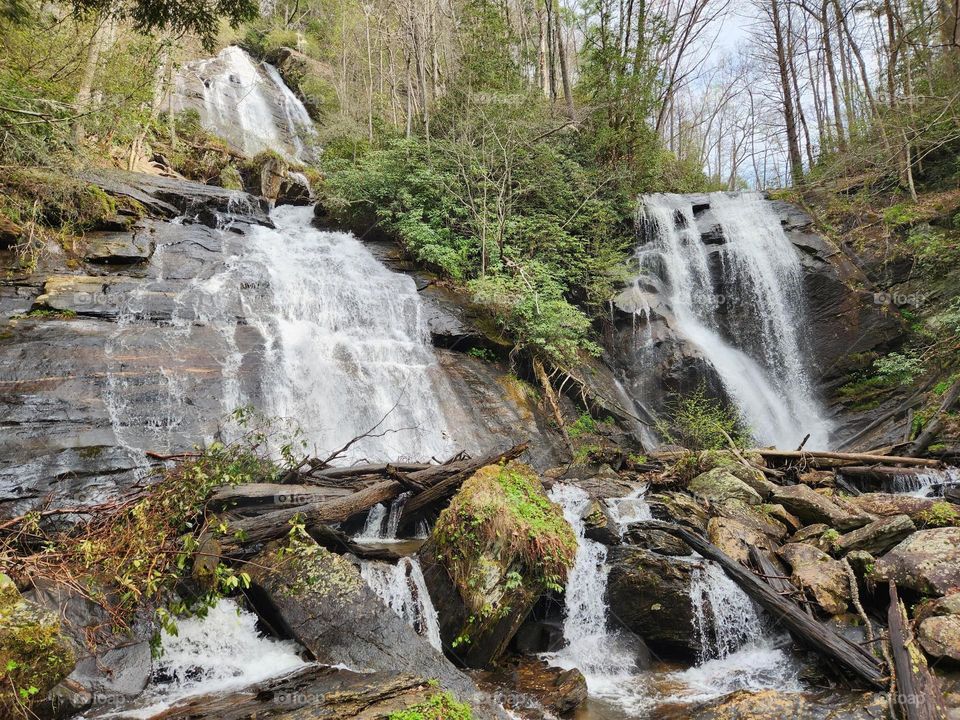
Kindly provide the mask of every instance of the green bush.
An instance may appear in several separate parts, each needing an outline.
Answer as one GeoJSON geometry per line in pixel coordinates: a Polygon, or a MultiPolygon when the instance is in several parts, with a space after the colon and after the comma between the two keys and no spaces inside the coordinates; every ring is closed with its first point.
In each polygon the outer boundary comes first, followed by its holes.
{"type": "Polygon", "coordinates": [[[729,447],[731,439],[737,446],[744,447],[751,443],[751,431],[745,425],[737,412],[717,399],[708,395],[705,385],[702,385],[690,394],[677,396],[668,404],[665,414],[665,418],[658,423],[658,432],[670,443],[679,445],[690,450],[717,450],[729,447]]]}

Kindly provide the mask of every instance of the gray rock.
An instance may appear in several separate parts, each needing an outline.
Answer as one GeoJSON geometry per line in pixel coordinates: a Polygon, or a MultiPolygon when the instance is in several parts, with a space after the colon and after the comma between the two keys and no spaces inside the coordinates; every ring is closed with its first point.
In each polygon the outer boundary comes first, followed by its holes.
{"type": "Polygon", "coordinates": [[[874,555],[881,555],[915,531],[916,527],[908,515],[898,515],[877,520],[863,527],[840,536],[834,543],[834,547],[839,554],[845,554],[851,551],[858,550],[866,551],[874,555]]]}
{"type": "Polygon", "coordinates": [[[729,500],[739,500],[751,505],[759,505],[764,501],[755,490],[723,468],[716,468],[694,478],[688,485],[688,490],[695,495],[712,502],[719,503],[729,500]]]}
{"type": "Polygon", "coordinates": [[[641,526],[630,526],[624,536],[624,542],[630,545],[649,550],[662,555],[671,556],[686,556],[690,554],[690,549],[684,542],[673,535],[661,530],[645,528],[641,526]]]}
{"type": "Polygon", "coordinates": [[[894,580],[898,586],[911,589],[924,594],[942,596],[960,587],[960,528],[949,527],[923,530],[914,533],[897,545],[885,555],[877,560],[871,579],[882,581],[894,580]]]}
{"type": "Polygon", "coordinates": [[[778,503],[805,523],[822,523],[841,531],[856,529],[871,522],[871,517],[854,509],[846,507],[834,499],[818,493],[805,485],[778,487],[772,498],[773,502],[778,503]]]}
{"type": "Polygon", "coordinates": [[[842,563],[816,548],[805,543],[789,543],[780,549],[779,554],[790,566],[792,570],[791,578],[795,585],[809,593],[826,613],[833,615],[845,613],[851,598],[848,577],[842,563]]]}
{"type": "Polygon", "coordinates": [[[88,234],[84,239],[87,245],[84,258],[87,262],[102,264],[126,264],[143,262],[149,259],[154,249],[153,241],[148,231],[142,227],[125,232],[88,234]]]}
{"type": "Polygon", "coordinates": [[[605,504],[596,500],[592,500],[584,511],[583,518],[586,538],[608,545],[617,545],[621,541],[617,524],[610,515],[605,504]]]}
{"type": "Polygon", "coordinates": [[[642,638],[655,650],[690,657],[694,657],[700,648],[693,629],[693,610],[690,598],[690,589],[695,569],[702,566],[701,562],[670,558],[642,548],[621,545],[610,549],[608,555],[609,572],[607,597],[611,615],[614,620],[642,638]]]}

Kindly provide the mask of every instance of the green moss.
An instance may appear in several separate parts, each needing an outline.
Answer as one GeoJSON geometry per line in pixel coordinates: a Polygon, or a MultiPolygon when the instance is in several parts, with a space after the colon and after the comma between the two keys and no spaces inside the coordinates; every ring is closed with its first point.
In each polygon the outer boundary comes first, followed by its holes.
{"type": "Polygon", "coordinates": [[[5,717],[15,717],[16,713],[23,714],[32,702],[44,698],[49,691],[73,670],[75,657],[70,643],[61,635],[59,619],[54,615],[21,598],[14,584],[6,575],[0,574],[0,685],[5,689],[0,694],[0,709],[5,717]]]}
{"type": "Polygon", "coordinates": [[[466,482],[450,504],[441,514],[434,530],[433,539],[444,558],[452,579],[472,616],[463,637],[466,641],[509,613],[512,607],[525,605],[547,588],[561,589],[576,554],[576,538],[560,509],[548,499],[536,474],[530,467],[518,462],[505,465],[492,465],[481,469],[466,482]]]}
{"type": "Polygon", "coordinates": [[[12,319],[71,319],[77,316],[76,312],[69,309],[61,310],[42,308],[35,308],[26,313],[13,316],[12,319]]]}
{"type": "Polygon", "coordinates": [[[242,176],[234,164],[228,164],[221,170],[219,178],[221,187],[231,190],[242,191],[244,188],[242,176]]]}
{"type": "Polygon", "coordinates": [[[891,227],[895,227],[909,224],[916,221],[920,216],[920,212],[916,206],[903,203],[898,203],[887,208],[883,213],[883,219],[885,224],[891,227]]]}
{"type": "Polygon", "coordinates": [[[404,710],[394,712],[388,715],[388,720],[473,720],[473,714],[469,704],[458,702],[449,692],[435,694],[427,700],[404,710]]]}
{"type": "Polygon", "coordinates": [[[925,527],[948,527],[960,525],[960,514],[951,503],[944,501],[936,501],[929,509],[925,510],[918,514],[918,518],[925,527]]]}
{"type": "Polygon", "coordinates": [[[591,434],[597,432],[597,421],[588,413],[582,413],[578,419],[567,428],[568,434],[571,439],[576,439],[586,434],[591,434]]]}

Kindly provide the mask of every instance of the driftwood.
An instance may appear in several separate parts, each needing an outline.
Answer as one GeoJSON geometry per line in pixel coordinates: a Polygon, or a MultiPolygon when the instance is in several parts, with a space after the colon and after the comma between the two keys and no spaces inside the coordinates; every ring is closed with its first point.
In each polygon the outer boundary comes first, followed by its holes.
{"type": "Polygon", "coordinates": [[[908,455],[915,456],[925,452],[935,439],[944,426],[946,413],[960,400],[960,379],[957,379],[951,386],[945,394],[939,406],[932,417],[928,421],[923,429],[907,450],[908,455]]]}
{"type": "Polygon", "coordinates": [[[258,545],[280,538],[289,533],[291,521],[297,516],[301,516],[308,531],[315,526],[322,526],[342,522],[367,511],[375,505],[391,501],[411,487],[430,488],[450,479],[440,497],[453,492],[460,484],[481,467],[516,458],[526,450],[526,442],[503,451],[495,451],[480,457],[430,467],[406,475],[403,482],[395,479],[384,480],[365,488],[334,499],[283,508],[252,517],[240,519],[229,524],[231,534],[242,536],[244,544],[258,545]]]}
{"type": "Polygon", "coordinates": [[[871,686],[881,690],[887,687],[887,681],[880,662],[865,649],[841,636],[822,623],[806,614],[792,601],[783,597],[762,579],[727,555],[707,540],[680,526],[660,521],[645,521],[642,526],[665,531],[678,537],[699,554],[718,563],[732,580],[736,582],[742,589],[775,617],[798,638],[814,649],[846,668],[871,686]]]}
{"type": "Polygon", "coordinates": [[[758,448],[749,451],[760,455],[765,458],[777,460],[794,460],[817,461],[820,467],[842,467],[844,463],[876,464],[885,465],[902,465],[920,467],[941,467],[941,461],[934,459],[922,459],[914,457],[902,456],[881,455],[865,453],[849,453],[818,451],[793,451],[775,450],[767,448],[758,448]]]}
{"type": "Polygon", "coordinates": [[[221,487],[213,493],[207,502],[207,508],[215,512],[220,512],[226,510],[265,511],[273,507],[303,505],[312,503],[323,502],[348,495],[352,492],[349,488],[325,487],[271,483],[253,483],[242,485],[221,487]]]}
{"type": "Polygon", "coordinates": [[[939,682],[931,673],[921,650],[917,645],[909,628],[905,607],[899,599],[895,582],[889,582],[890,603],[888,613],[888,621],[893,662],[896,673],[897,688],[896,699],[906,720],[945,720],[947,716],[945,704],[939,682]]]}

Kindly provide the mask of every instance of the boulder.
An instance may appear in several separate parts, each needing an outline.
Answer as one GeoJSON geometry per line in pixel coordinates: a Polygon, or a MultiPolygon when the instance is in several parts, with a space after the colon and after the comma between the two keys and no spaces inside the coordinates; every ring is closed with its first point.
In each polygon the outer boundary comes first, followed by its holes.
{"type": "Polygon", "coordinates": [[[769,536],[741,521],[725,517],[715,517],[710,519],[707,530],[708,539],[730,557],[745,565],[749,565],[749,555],[751,546],[773,552],[777,546],[769,536]]]}
{"type": "Polygon", "coordinates": [[[362,579],[356,567],[347,560],[326,550],[309,539],[290,538],[283,543],[271,544],[247,566],[252,581],[248,596],[259,614],[273,627],[281,628],[307,649],[320,664],[345,666],[360,672],[377,671],[398,675],[407,673],[436,679],[442,686],[467,696],[477,692],[473,683],[399,617],[387,608],[362,579]]]}
{"type": "MultiPolygon", "coordinates": [[[[39,577],[26,595],[32,601],[59,616],[63,633],[73,639],[77,662],[68,679],[83,689],[78,692],[81,697],[86,692],[95,696],[134,697],[140,694],[146,686],[153,670],[151,640],[155,630],[150,609],[144,608],[135,617],[128,630],[113,630],[113,619],[103,607],[68,585],[39,577]]],[[[71,701],[83,702],[69,687],[64,689],[65,698],[71,701]]]]}
{"type": "Polygon", "coordinates": [[[452,648],[458,662],[470,667],[484,667],[501,655],[536,601],[548,589],[562,587],[576,554],[576,538],[560,509],[547,498],[539,478],[530,467],[514,461],[505,466],[493,465],[482,468],[464,483],[449,505],[440,515],[430,537],[420,551],[421,564],[428,589],[439,616],[441,638],[452,648]]]}
{"type": "Polygon", "coordinates": [[[658,493],[647,497],[652,516],[656,519],[674,523],[689,527],[701,533],[705,531],[710,516],[706,507],[689,495],[685,493],[673,491],[673,492],[658,493]]]}
{"type": "Polygon", "coordinates": [[[789,532],[787,526],[775,518],[768,512],[764,512],[761,508],[770,506],[757,506],[749,505],[740,500],[729,500],[713,507],[718,516],[738,521],[756,532],[761,533],[779,542],[784,540],[789,532]]]}
{"type": "Polygon", "coordinates": [[[933,658],[948,658],[954,661],[960,661],[960,614],[947,615],[930,617],[922,621],[919,625],[917,636],[918,641],[925,652],[933,658]]]}
{"type": "Polygon", "coordinates": [[[641,548],[647,549],[662,555],[673,556],[685,556],[690,554],[690,548],[681,540],[675,536],[662,530],[646,528],[639,526],[631,526],[624,535],[623,542],[641,548]]]}
{"type": "Polygon", "coordinates": [[[881,555],[915,531],[916,527],[908,515],[897,515],[879,519],[863,527],[840,536],[833,544],[836,553],[843,555],[855,550],[863,550],[875,555],[881,555]]]}
{"type": "Polygon", "coordinates": [[[864,513],[845,507],[835,499],[819,493],[805,485],[778,486],[773,496],[773,502],[778,503],[806,524],[822,523],[842,531],[856,529],[869,523],[873,519],[864,513]]]}
{"type": "Polygon", "coordinates": [[[0,684],[4,688],[0,695],[0,716],[13,717],[21,715],[21,700],[14,693],[27,692],[26,701],[27,706],[41,700],[70,673],[76,663],[73,643],[62,633],[59,619],[57,615],[22,597],[8,575],[0,573],[0,684]]]}
{"type": "Polygon", "coordinates": [[[779,522],[792,533],[799,530],[804,526],[796,516],[789,512],[780,504],[766,504],[759,505],[757,509],[765,513],[770,517],[779,522]]]}
{"type": "Polygon", "coordinates": [[[582,673],[575,668],[565,670],[551,666],[545,661],[535,658],[523,658],[500,666],[494,670],[482,674],[480,682],[481,687],[497,693],[503,698],[505,707],[521,712],[534,704],[555,715],[565,716],[571,713],[587,699],[588,693],[586,681],[582,673]]]}
{"type": "Polygon", "coordinates": [[[679,705],[657,715],[660,720],[787,720],[872,720],[887,717],[888,707],[886,696],[879,693],[850,693],[840,696],[828,694],[809,694],[769,689],[757,691],[741,690],[695,705],[679,705]]]}
{"type": "Polygon", "coordinates": [[[836,615],[845,612],[851,599],[849,581],[843,564],[811,545],[804,543],[789,543],[780,549],[779,554],[790,566],[792,570],[791,578],[795,585],[806,591],[827,614],[836,615]]]}
{"type": "Polygon", "coordinates": [[[609,571],[607,597],[611,615],[631,631],[643,638],[653,649],[686,657],[695,657],[700,648],[699,642],[693,630],[694,617],[690,593],[695,570],[705,567],[702,562],[670,558],[645,549],[623,545],[609,549],[608,558],[609,571]]]}
{"type": "Polygon", "coordinates": [[[792,543],[807,543],[818,546],[820,537],[825,533],[831,530],[829,526],[823,523],[816,523],[802,528],[789,537],[787,542],[792,543]]]}
{"type": "Polygon", "coordinates": [[[849,498],[848,502],[864,512],[877,516],[887,517],[901,515],[908,515],[918,527],[923,525],[939,501],[935,498],[925,498],[902,494],[878,493],[864,493],[857,497],[849,498]]]}
{"type": "Polygon", "coordinates": [[[608,545],[615,545],[620,543],[619,528],[611,516],[606,506],[598,500],[591,500],[583,514],[584,532],[586,538],[608,545]]]}
{"type": "Polygon", "coordinates": [[[724,468],[716,468],[696,476],[689,484],[687,489],[694,495],[718,504],[728,500],[739,500],[751,505],[760,505],[764,499],[751,487],[724,468]]]}
{"type": "Polygon", "coordinates": [[[875,581],[895,581],[899,587],[908,588],[927,595],[943,596],[960,587],[960,528],[949,527],[922,530],[914,533],[893,548],[876,562],[873,573],[868,577],[875,581]]]}

